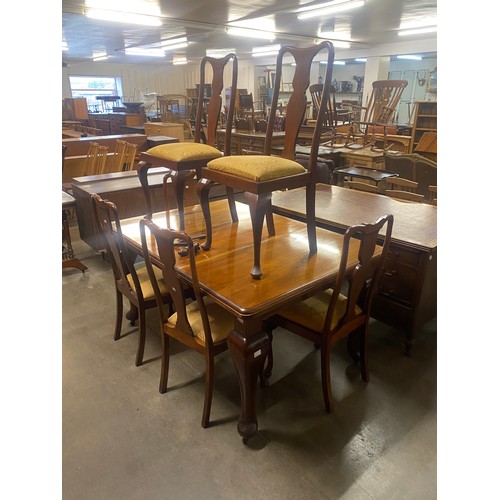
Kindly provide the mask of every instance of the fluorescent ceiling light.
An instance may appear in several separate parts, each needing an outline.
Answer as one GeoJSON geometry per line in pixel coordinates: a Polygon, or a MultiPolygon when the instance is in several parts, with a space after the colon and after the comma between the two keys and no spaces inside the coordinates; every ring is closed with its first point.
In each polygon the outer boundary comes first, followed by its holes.
{"type": "MultiPolygon", "coordinates": [[[[344,61],[338,60],[334,60],[333,64],[336,65],[344,65],[347,63],[344,61]]],[[[322,60],[318,63],[325,65],[328,64],[328,61],[324,60],[322,60]]]]}
{"type": "Polygon", "coordinates": [[[364,5],[364,0],[351,1],[347,0],[336,0],[332,2],[328,2],[309,7],[304,7],[298,10],[298,12],[302,12],[296,17],[300,20],[308,19],[314,17],[327,15],[358,8],[364,5]]]}
{"type": "Polygon", "coordinates": [[[405,21],[401,23],[398,29],[402,30],[407,29],[420,28],[424,27],[437,26],[437,18],[433,17],[434,18],[420,18],[415,20],[405,21]]]}
{"type": "Polygon", "coordinates": [[[407,36],[411,35],[420,34],[430,33],[437,32],[437,26],[431,26],[433,27],[418,28],[399,31],[398,34],[400,36],[407,36]]]}
{"type": "Polygon", "coordinates": [[[234,48],[228,48],[226,49],[206,49],[206,56],[210,57],[219,58],[225,57],[227,54],[232,53],[236,53],[236,49],[234,48]]]}
{"type": "Polygon", "coordinates": [[[126,48],[124,52],[128,55],[140,56],[155,57],[165,57],[165,53],[164,50],[160,49],[151,49],[131,48],[126,48]]]}
{"type": "Polygon", "coordinates": [[[358,62],[365,62],[363,63],[367,62],[367,59],[365,58],[355,58],[355,61],[358,62]]]}
{"type": "Polygon", "coordinates": [[[85,12],[86,16],[93,19],[115,22],[151,26],[161,26],[162,22],[160,18],[153,16],[113,10],[97,9],[87,9],[85,12]]]}
{"type": "Polygon", "coordinates": [[[186,57],[181,57],[177,58],[174,58],[173,63],[173,65],[183,65],[188,63],[188,61],[186,57]]]}
{"type": "Polygon", "coordinates": [[[275,33],[267,31],[263,31],[254,29],[235,27],[229,27],[227,30],[227,34],[237,36],[247,37],[259,39],[265,39],[271,41],[275,40],[275,33]]]}
{"type": "Polygon", "coordinates": [[[278,45],[273,45],[258,47],[253,48],[252,51],[252,56],[254,57],[267,56],[276,55],[278,54],[280,49],[281,49],[281,44],[276,44],[278,45]]]}
{"type": "Polygon", "coordinates": [[[105,52],[95,52],[97,53],[93,53],[93,57],[92,58],[94,62],[105,60],[108,58],[108,54],[105,52]]]}
{"type": "Polygon", "coordinates": [[[69,48],[67,44],[67,42],[63,41],[62,44],[62,51],[66,51],[70,49],[69,48]]]}
{"type": "Polygon", "coordinates": [[[418,60],[421,60],[422,58],[421,56],[415,55],[398,55],[397,58],[400,59],[418,60]]]}

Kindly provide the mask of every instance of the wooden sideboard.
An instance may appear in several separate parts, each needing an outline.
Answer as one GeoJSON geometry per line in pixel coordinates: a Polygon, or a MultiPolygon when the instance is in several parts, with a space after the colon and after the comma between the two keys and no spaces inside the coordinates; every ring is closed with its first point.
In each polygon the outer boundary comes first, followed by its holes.
{"type": "MultiPolygon", "coordinates": [[[[437,310],[437,208],[428,204],[414,203],[403,203],[386,196],[358,191],[330,185],[318,184],[316,199],[316,217],[318,226],[342,233],[351,225],[374,221],[380,216],[391,212],[394,216],[394,224],[391,243],[384,270],[372,308],[372,316],[383,322],[404,330],[406,334],[405,343],[407,353],[409,353],[414,343],[416,332],[423,324],[436,316],[437,310]]],[[[294,190],[273,193],[273,211],[279,214],[305,221],[305,190],[300,188],[294,190]]]]}
{"type": "MultiPolygon", "coordinates": [[[[144,122],[144,114],[135,114],[120,112],[115,113],[89,113],[88,117],[90,126],[99,129],[101,129],[104,135],[123,134],[122,126],[141,126],[144,122]]],[[[161,134],[153,134],[157,136],[161,134]]]]}

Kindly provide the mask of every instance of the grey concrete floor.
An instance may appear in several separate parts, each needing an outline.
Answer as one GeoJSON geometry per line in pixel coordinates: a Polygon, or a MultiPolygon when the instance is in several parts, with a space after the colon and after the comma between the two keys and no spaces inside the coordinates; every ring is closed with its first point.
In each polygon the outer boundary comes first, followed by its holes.
{"type": "Polygon", "coordinates": [[[437,498],[436,321],[429,322],[419,333],[411,358],[403,355],[403,333],[374,320],[370,326],[369,350],[370,384],[361,381],[358,368],[352,365],[342,342],[335,346],[332,361],[334,412],[328,416],[323,407],[319,367],[319,352],[307,341],[282,330],[276,330],[273,343],[275,360],[269,387],[257,391],[259,433],[245,446],[236,432],[240,399],[235,369],[227,352],[217,357],[215,387],[210,427],[204,430],[200,425],[204,393],[204,358],[173,341],[168,393],[159,394],[160,343],[157,311],[147,311],[148,332],[144,366],[134,367],[138,331],[124,319],[124,338],[114,342],[115,296],[110,264],[79,239],[77,227],[71,229],[76,255],[90,268],[83,274],[77,269],[62,270],[62,488],[63,500],[166,499],[343,499],[424,500],[437,498]]]}

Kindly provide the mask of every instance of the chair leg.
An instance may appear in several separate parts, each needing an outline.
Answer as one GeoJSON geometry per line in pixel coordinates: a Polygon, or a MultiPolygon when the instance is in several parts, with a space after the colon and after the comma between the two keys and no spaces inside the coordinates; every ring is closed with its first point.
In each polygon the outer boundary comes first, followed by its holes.
{"type": "Polygon", "coordinates": [[[123,296],[120,291],[116,288],[116,320],[114,338],[115,341],[121,338],[121,332],[123,312],[123,296]]]}
{"type": "Polygon", "coordinates": [[[310,183],[306,189],[306,218],[308,237],[309,244],[310,254],[314,254],[317,253],[317,241],[316,230],[315,209],[316,183],[310,183]]]}
{"type": "Polygon", "coordinates": [[[168,383],[169,363],[169,336],[162,331],[162,358],[160,379],[159,392],[162,394],[166,392],[168,383]]]}
{"type": "Polygon", "coordinates": [[[245,198],[247,199],[250,210],[252,224],[254,248],[254,263],[250,275],[255,279],[260,279],[263,273],[261,269],[260,261],[262,233],[264,218],[268,205],[271,201],[271,193],[266,193],[262,195],[254,195],[256,194],[245,192],[245,198]]]}
{"type": "Polygon", "coordinates": [[[146,328],[146,315],[144,307],[139,307],[139,329],[138,346],[136,354],[135,366],[141,366],[143,362],[144,350],[145,350],[146,328]]]}
{"type": "Polygon", "coordinates": [[[172,182],[174,191],[176,196],[178,212],[179,216],[179,222],[180,230],[184,231],[185,227],[184,204],[184,199],[186,180],[192,173],[192,172],[188,170],[186,171],[172,171],[172,182]]]}
{"type": "Polygon", "coordinates": [[[209,195],[211,187],[214,183],[205,178],[201,178],[197,184],[197,192],[204,218],[205,222],[206,230],[206,240],[201,246],[203,250],[208,250],[211,248],[212,238],[212,229],[211,216],[209,202],[209,195]]]}
{"type": "Polygon", "coordinates": [[[360,334],[360,344],[359,342],[360,350],[360,365],[362,380],[368,383],[369,381],[369,372],[366,357],[367,338],[368,322],[362,327],[360,334]]]}
{"type": "Polygon", "coordinates": [[[325,409],[327,413],[331,413],[333,406],[333,400],[331,390],[331,384],[330,361],[330,353],[331,349],[329,344],[327,340],[323,340],[321,344],[321,367],[322,387],[325,409]]]}
{"type": "Polygon", "coordinates": [[[209,425],[211,407],[213,394],[214,382],[214,357],[207,352],[205,353],[206,361],[205,386],[205,396],[203,412],[201,424],[202,428],[207,428],[209,425]]]}
{"type": "Polygon", "coordinates": [[[226,190],[228,201],[232,222],[236,222],[239,220],[238,218],[235,199],[234,193],[234,189],[228,186],[226,186],[226,190]]]}

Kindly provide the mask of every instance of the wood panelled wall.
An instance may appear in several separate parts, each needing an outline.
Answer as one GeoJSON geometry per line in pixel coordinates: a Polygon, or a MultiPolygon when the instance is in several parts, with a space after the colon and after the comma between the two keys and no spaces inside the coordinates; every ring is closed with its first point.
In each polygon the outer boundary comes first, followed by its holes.
{"type": "MultiPolygon", "coordinates": [[[[101,62],[97,63],[91,62],[87,63],[72,64],[67,68],[62,68],[62,98],[71,97],[69,75],[116,76],[121,76],[123,96],[129,99],[135,97],[138,101],[140,97],[139,92],[156,92],[161,95],[174,93],[185,94],[187,88],[194,88],[199,81],[199,64],[191,64],[179,66],[165,65],[140,65],[118,64],[101,62]]],[[[238,88],[245,88],[250,92],[254,92],[254,67],[252,61],[238,61],[238,88]]],[[[226,68],[225,79],[225,87],[229,87],[231,80],[231,68],[226,68]]]]}

